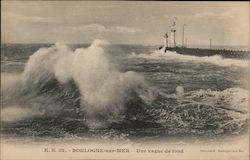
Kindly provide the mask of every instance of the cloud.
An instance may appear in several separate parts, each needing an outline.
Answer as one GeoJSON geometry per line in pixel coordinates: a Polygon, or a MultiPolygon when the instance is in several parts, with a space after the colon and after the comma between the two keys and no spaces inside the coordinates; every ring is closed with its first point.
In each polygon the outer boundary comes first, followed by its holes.
{"type": "Polygon", "coordinates": [[[214,18],[221,19],[230,18],[234,18],[244,16],[246,16],[246,13],[243,11],[237,8],[233,8],[224,12],[217,13],[211,12],[201,12],[194,15],[192,16],[195,18],[214,18]]]}
{"type": "Polygon", "coordinates": [[[219,17],[219,15],[211,12],[199,12],[201,13],[197,13],[192,16],[192,17],[197,18],[207,18],[214,17],[212,18],[216,17],[215,18],[219,17]]]}
{"type": "Polygon", "coordinates": [[[197,13],[192,16],[194,18],[216,18],[221,19],[226,18],[230,18],[234,17],[230,14],[229,13],[229,12],[218,13],[208,12],[199,12],[201,13],[197,13]]]}
{"type": "Polygon", "coordinates": [[[34,17],[23,17],[22,20],[29,21],[29,22],[33,22],[48,23],[54,23],[55,21],[55,19],[48,17],[38,17],[32,16],[34,17]]]}
{"type": "Polygon", "coordinates": [[[18,24],[20,22],[26,22],[35,24],[37,23],[54,24],[56,23],[61,25],[56,26],[58,27],[56,28],[62,31],[73,31],[90,32],[109,33],[119,33],[134,34],[138,32],[143,32],[146,30],[132,28],[123,26],[105,26],[101,24],[95,23],[90,24],[86,25],[80,25],[78,24],[75,26],[70,25],[66,23],[65,25],[65,22],[67,21],[62,21],[62,19],[57,19],[53,17],[49,17],[29,16],[25,16],[23,15],[10,12],[3,12],[1,17],[5,20],[4,21],[9,23],[10,22],[18,24]]]}
{"type": "Polygon", "coordinates": [[[83,32],[91,32],[108,33],[121,33],[134,34],[138,32],[143,32],[144,30],[132,28],[121,26],[105,26],[100,24],[92,23],[94,24],[84,25],[82,26],[70,27],[71,29],[83,32]]]}
{"type": "Polygon", "coordinates": [[[56,21],[54,18],[50,17],[46,17],[32,16],[25,16],[23,15],[10,12],[3,12],[2,14],[2,18],[7,19],[5,20],[18,21],[30,22],[37,23],[52,23],[56,21]]]}
{"type": "Polygon", "coordinates": [[[210,11],[203,12],[199,12],[194,14],[186,15],[173,15],[175,16],[171,15],[166,15],[163,17],[168,18],[174,19],[173,18],[174,16],[178,18],[182,18],[195,19],[201,19],[208,18],[221,19],[236,18],[243,17],[241,16],[245,17],[248,13],[245,13],[247,12],[238,8],[232,8],[232,9],[222,12],[208,12],[210,11]]]}

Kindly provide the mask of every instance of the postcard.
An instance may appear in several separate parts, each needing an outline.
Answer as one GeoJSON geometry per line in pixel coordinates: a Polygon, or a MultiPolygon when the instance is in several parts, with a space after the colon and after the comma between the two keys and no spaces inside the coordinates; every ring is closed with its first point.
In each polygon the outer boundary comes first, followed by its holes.
{"type": "Polygon", "coordinates": [[[250,64],[249,33],[249,2],[208,2],[146,1],[1,1],[1,160],[8,160],[99,159],[126,159],[207,160],[249,160],[249,88],[250,76],[249,68],[250,64]]]}

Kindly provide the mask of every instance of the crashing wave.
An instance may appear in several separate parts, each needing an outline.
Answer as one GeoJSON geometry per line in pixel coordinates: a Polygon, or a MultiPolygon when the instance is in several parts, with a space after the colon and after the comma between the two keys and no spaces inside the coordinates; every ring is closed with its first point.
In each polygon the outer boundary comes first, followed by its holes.
{"type": "MultiPolygon", "coordinates": [[[[31,133],[43,134],[43,129],[47,127],[48,122],[53,127],[53,125],[63,133],[68,132],[72,133],[86,132],[87,129],[95,129],[106,128],[118,130],[131,131],[128,135],[135,134],[158,134],[174,135],[179,134],[222,134],[226,132],[235,133],[241,132],[246,126],[248,119],[249,91],[238,88],[231,88],[221,91],[205,90],[185,91],[184,87],[178,86],[175,94],[166,94],[161,92],[160,89],[151,87],[146,81],[142,75],[132,71],[122,72],[116,69],[106,56],[106,54],[102,46],[108,44],[98,40],[92,43],[88,48],[79,48],[73,51],[63,44],[57,44],[48,48],[41,48],[30,57],[22,74],[12,75],[2,73],[1,89],[2,109],[3,117],[2,121],[6,121],[9,123],[19,121],[23,122],[20,127],[27,126],[17,131],[32,129],[38,131],[31,133]],[[17,116],[16,112],[20,112],[17,116]]],[[[55,129],[47,128],[48,132],[54,133],[55,129]]],[[[160,57],[157,54],[153,57],[160,57]]],[[[144,57],[147,55],[138,55],[144,57]]]]}
{"type": "Polygon", "coordinates": [[[157,59],[176,60],[186,61],[190,61],[198,63],[210,63],[216,65],[227,67],[234,66],[240,67],[249,68],[249,60],[239,60],[227,58],[224,58],[218,55],[210,56],[199,57],[197,56],[185,55],[179,54],[175,52],[171,51],[167,51],[167,53],[165,53],[162,51],[156,50],[158,51],[155,51],[150,54],[143,54],[145,53],[137,54],[133,53],[129,56],[132,57],[144,58],[157,59]]]}
{"type": "MultiPolygon", "coordinates": [[[[124,104],[131,99],[129,93],[134,92],[142,94],[142,97],[145,97],[143,90],[148,87],[145,82],[143,76],[131,71],[123,73],[118,71],[108,60],[102,47],[102,45],[107,45],[106,41],[96,40],[87,48],[79,48],[74,51],[70,50],[67,46],[59,43],[49,48],[41,48],[30,57],[26,65],[20,81],[19,80],[16,87],[19,89],[18,94],[16,91],[12,91],[12,95],[21,96],[25,95],[32,96],[28,92],[32,91],[32,93],[41,92],[49,92],[53,90],[61,95],[58,91],[59,90],[63,91],[65,97],[67,92],[64,88],[71,83],[75,84],[75,89],[79,91],[80,103],[80,110],[84,112],[90,126],[98,127],[104,125],[103,120],[96,121],[97,117],[105,117],[106,121],[110,121],[110,119],[120,119],[120,115],[124,110],[124,104]]],[[[10,98],[10,92],[5,95],[10,98]]]]}

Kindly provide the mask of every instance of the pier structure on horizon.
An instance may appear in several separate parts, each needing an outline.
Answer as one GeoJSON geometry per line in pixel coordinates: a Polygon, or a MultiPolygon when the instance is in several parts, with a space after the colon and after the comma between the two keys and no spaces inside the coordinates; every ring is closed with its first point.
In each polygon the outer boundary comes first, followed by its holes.
{"type": "Polygon", "coordinates": [[[246,59],[250,59],[250,51],[235,50],[223,49],[215,49],[212,45],[212,38],[209,38],[209,48],[205,49],[201,48],[188,48],[187,45],[187,37],[185,40],[185,26],[187,26],[187,24],[183,24],[182,31],[182,46],[179,47],[176,43],[175,37],[176,35],[176,17],[174,17],[173,21],[171,26],[169,26],[170,30],[170,40],[167,38],[169,38],[167,32],[165,34],[163,37],[164,37],[164,45],[158,49],[162,49],[163,47],[165,54],[168,50],[170,51],[174,51],[180,54],[190,55],[201,56],[208,56],[219,55],[223,57],[224,58],[229,58],[246,59]]]}

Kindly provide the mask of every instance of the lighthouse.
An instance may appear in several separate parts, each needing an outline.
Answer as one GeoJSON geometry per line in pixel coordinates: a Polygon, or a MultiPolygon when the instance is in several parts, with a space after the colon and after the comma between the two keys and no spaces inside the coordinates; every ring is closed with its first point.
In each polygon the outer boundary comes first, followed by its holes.
{"type": "Polygon", "coordinates": [[[168,34],[166,32],[164,36],[163,35],[164,39],[164,47],[168,47],[168,34]]]}
{"type": "Polygon", "coordinates": [[[170,43],[169,47],[176,47],[175,36],[176,31],[175,27],[176,23],[174,18],[173,23],[170,27],[169,25],[170,29],[170,43]]]}

